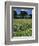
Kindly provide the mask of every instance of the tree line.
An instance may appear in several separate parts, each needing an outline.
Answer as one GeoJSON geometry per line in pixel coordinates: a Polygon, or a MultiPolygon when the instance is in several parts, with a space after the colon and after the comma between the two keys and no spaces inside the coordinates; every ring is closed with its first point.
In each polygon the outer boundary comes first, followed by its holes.
{"type": "MultiPolygon", "coordinates": [[[[23,19],[23,18],[27,19],[27,18],[31,19],[32,18],[32,14],[28,14],[28,13],[24,11],[20,11],[20,15],[19,13],[18,15],[16,11],[14,11],[14,18],[19,19],[23,19]]],[[[12,15],[13,15],[13,14],[12,13],[12,15]]]]}

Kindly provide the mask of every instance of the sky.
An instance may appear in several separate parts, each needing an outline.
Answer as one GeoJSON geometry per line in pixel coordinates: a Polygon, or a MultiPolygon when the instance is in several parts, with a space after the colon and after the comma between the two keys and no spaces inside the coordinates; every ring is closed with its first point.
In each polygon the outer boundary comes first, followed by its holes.
{"type": "Polygon", "coordinates": [[[20,14],[21,12],[19,11],[24,11],[28,13],[28,14],[32,14],[32,9],[18,9],[20,8],[14,10],[18,13],[16,14],[20,14]]]}

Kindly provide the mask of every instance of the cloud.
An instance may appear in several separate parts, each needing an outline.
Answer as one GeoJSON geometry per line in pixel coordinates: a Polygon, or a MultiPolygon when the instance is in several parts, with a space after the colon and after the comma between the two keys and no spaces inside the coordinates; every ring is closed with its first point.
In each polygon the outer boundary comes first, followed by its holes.
{"type": "Polygon", "coordinates": [[[28,11],[28,9],[21,9],[21,11],[28,11]]]}

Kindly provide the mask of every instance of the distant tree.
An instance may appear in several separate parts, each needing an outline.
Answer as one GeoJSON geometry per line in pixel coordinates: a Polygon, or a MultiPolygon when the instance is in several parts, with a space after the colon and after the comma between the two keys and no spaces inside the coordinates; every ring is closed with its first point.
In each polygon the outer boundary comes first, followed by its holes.
{"type": "Polygon", "coordinates": [[[21,11],[21,14],[24,16],[28,14],[27,12],[23,11],[21,11]]]}
{"type": "Polygon", "coordinates": [[[14,15],[17,15],[16,11],[14,11],[14,15]]]}
{"type": "Polygon", "coordinates": [[[30,14],[28,15],[31,16],[32,19],[32,14],[30,14]]]}
{"type": "Polygon", "coordinates": [[[18,17],[17,16],[17,12],[15,10],[14,12],[13,15],[14,13],[14,18],[18,17]]]}
{"type": "Polygon", "coordinates": [[[24,11],[21,11],[21,17],[24,18],[27,14],[28,16],[28,13],[24,11]]]}

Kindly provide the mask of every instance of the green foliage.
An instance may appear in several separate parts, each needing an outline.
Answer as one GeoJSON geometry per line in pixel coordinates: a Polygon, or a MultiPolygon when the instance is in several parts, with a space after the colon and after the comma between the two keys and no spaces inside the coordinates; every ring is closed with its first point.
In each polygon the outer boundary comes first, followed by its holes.
{"type": "Polygon", "coordinates": [[[32,36],[32,19],[14,19],[14,22],[12,26],[14,26],[14,33],[12,30],[12,35],[15,36],[32,36]]]}

